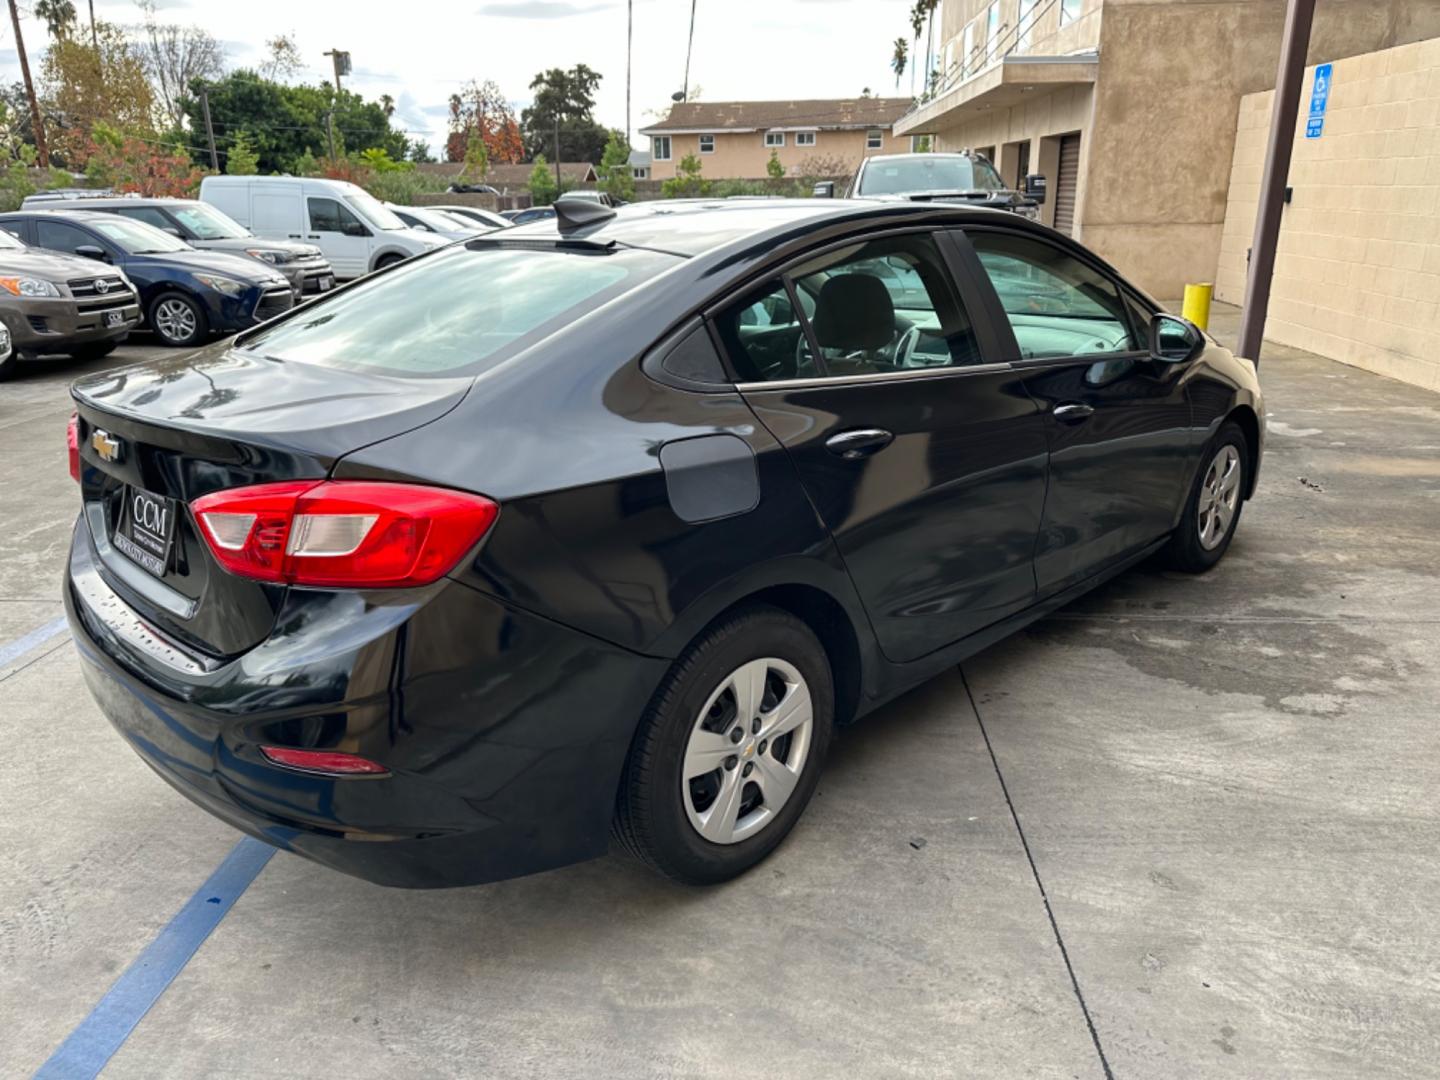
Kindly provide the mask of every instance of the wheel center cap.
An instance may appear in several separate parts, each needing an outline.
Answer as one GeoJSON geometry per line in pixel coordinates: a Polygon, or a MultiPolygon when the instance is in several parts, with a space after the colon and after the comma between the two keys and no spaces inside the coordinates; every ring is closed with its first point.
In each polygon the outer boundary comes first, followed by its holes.
{"type": "Polygon", "coordinates": [[[756,748],[754,740],[747,742],[740,755],[745,758],[750,758],[754,756],[756,748]]]}

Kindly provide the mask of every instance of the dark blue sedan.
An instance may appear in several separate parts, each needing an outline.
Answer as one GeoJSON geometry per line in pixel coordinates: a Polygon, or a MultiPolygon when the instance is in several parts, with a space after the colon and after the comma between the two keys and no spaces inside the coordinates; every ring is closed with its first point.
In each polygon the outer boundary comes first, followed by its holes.
{"type": "Polygon", "coordinates": [[[76,210],[38,210],[0,214],[0,226],[31,245],[95,259],[120,267],[135,285],[147,323],[164,345],[200,346],[213,334],[227,334],[245,329],[290,309],[294,302],[293,291],[285,277],[248,258],[217,252],[200,251],[156,227],[107,213],[76,210]]]}

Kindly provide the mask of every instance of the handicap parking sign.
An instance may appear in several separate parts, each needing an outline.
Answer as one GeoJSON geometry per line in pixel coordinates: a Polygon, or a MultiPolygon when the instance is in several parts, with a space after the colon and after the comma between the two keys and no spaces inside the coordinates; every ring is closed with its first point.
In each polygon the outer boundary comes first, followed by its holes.
{"type": "Polygon", "coordinates": [[[1332,82],[1332,65],[1328,63],[1316,66],[1305,135],[1308,140],[1322,137],[1325,114],[1332,82]]]}

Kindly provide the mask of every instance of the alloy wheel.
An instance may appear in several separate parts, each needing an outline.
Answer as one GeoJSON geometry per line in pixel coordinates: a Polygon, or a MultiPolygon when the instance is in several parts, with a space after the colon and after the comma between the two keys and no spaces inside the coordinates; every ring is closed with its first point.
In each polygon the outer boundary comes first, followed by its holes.
{"type": "Polygon", "coordinates": [[[1242,469],[1240,456],[1235,446],[1227,443],[1220,448],[1206,470],[1199,493],[1197,524],[1200,544],[1206,550],[1213,550],[1220,544],[1227,534],[1238,507],[1240,482],[1242,469]]]}
{"type": "Polygon", "coordinates": [[[721,681],[698,714],[686,747],[681,778],[681,794],[690,823],[703,838],[715,844],[734,844],[757,834],[778,815],[797,786],[810,751],[814,711],[809,688],[800,672],[787,661],[772,657],[747,661],[721,681]]]}
{"type": "Polygon", "coordinates": [[[186,342],[196,334],[197,322],[195,312],[187,302],[173,298],[162,301],[156,308],[154,318],[157,331],[168,340],[174,342],[186,342]]]}

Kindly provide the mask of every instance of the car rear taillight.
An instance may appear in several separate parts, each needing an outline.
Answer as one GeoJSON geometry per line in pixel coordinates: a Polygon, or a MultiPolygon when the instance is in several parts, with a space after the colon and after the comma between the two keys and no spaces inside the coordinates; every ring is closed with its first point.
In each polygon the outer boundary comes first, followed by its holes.
{"type": "Polygon", "coordinates": [[[261,746],[260,750],[264,757],[272,763],[316,773],[344,776],[373,776],[387,774],[389,770],[384,766],[357,755],[334,751],[315,751],[272,746],[261,746]]]}
{"type": "Polygon", "coordinates": [[[70,475],[76,482],[80,482],[80,475],[79,426],[78,413],[72,412],[67,429],[67,444],[70,475]]]}
{"type": "Polygon", "coordinates": [[[366,588],[419,586],[431,583],[450,571],[490,528],[498,513],[498,505],[482,496],[441,488],[387,482],[310,480],[259,485],[211,493],[189,505],[216,560],[231,573],[256,580],[304,586],[366,588]]]}

